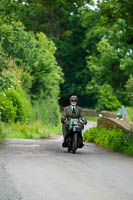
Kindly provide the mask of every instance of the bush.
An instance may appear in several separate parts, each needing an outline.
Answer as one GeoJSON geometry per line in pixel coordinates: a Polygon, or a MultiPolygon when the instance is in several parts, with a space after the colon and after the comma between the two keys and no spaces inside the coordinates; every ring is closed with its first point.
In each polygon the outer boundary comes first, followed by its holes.
{"type": "Polygon", "coordinates": [[[62,77],[63,75],[61,68],[59,67],[55,57],[56,48],[54,43],[50,40],[49,40],[45,34],[41,33],[34,34],[34,33],[30,31],[26,31],[22,23],[20,22],[13,22],[10,24],[4,24],[0,25],[0,39],[2,46],[3,50],[7,55],[9,57],[13,57],[17,68],[23,68],[22,79],[23,86],[28,93],[32,99],[37,100],[41,98],[44,99],[50,96],[57,101],[59,94],[60,90],[59,86],[63,79],[62,77]]]}
{"type": "Polygon", "coordinates": [[[84,141],[90,142],[94,142],[96,137],[97,137],[98,131],[98,129],[97,129],[94,127],[90,129],[86,131],[85,130],[84,137],[84,141]]]}
{"type": "Polygon", "coordinates": [[[16,109],[13,105],[12,101],[9,100],[5,93],[6,92],[0,92],[0,117],[1,121],[5,122],[14,121],[15,121],[16,117],[16,109]]]}
{"type": "Polygon", "coordinates": [[[12,22],[10,25],[6,24],[0,25],[0,36],[1,40],[0,51],[0,96],[1,94],[0,103],[0,118],[5,124],[3,131],[5,132],[9,132],[9,136],[17,137],[32,138],[37,138],[41,135],[45,134],[45,136],[49,134],[50,130],[52,132],[60,127],[60,114],[58,102],[60,90],[59,85],[63,80],[62,76],[63,74],[61,68],[59,67],[55,57],[56,48],[53,42],[47,38],[45,34],[41,33],[35,34],[31,31],[26,32],[24,26],[19,22],[12,22]],[[18,121],[22,123],[16,131],[15,126],[10,125],[16,123],[17,125],[18,121]],[[39,126],[36,125],[36,120],[39,121],[39,126]],[[30,99],[32,100],[33,107],[31,106],[30,99]],[[9,126],[7,131],[6,126],[9,126]],[[43,125],[43,128],[39,128],[43,125]],[[32,121],[32,125],[30,124],[32,121]],[[40,129],[42,130],[40,133],[40,129]]]}
{"type": "Polygon", "coordinates": [[[127,139],[126,135],[122,132],[123,131],[119,129],[119,130],[114,129],[112,130],[104,130],[108,133],[106,133],[105,142],[105,147],[109,148],[115,151],[123,151],[123,148],[125,144],[125,142],[127,139]]]}
{"type": "Polygon", "coordinates": [[[3,91],[5,92],[0,92],[0,97],[1,95],[0,102],[0,115],[1,121],[6,122],[15,122],[19,121],[24,122],[29,122],[31,120],[32,116],[32,110],[30,102],[26,96],[24,92],[21,87],[17,87],[16,89],[14,88],[8,88],[10,89],[3,91]]]}
{"type": "Polygon", "coordinates": [[[109,130],[105,128],[101,127],[95,127],[88,130],[84,133],[84,141],[90,142],[94,142],[98,144],[103,147],[114,150],[115,151],[123,152],[129,155],[133,155],[133,138],[132,134],[130,135],[126,135],[121,129],[117,129],[109,130]]]}
{"type": "Polygon", "coordinates": [[[8,99],[9,99],[13,106],[16,112],[16,116],[14,121],[16,122],[18,121],[22,122],[26,122],[26,123],[31,121],[32,119],[33,114],[32,113],[32,109],[29,98],[26,95],[23,90],[20,86],[15,87],[17,88],[13,88],[11,89],[6,91],[6,95],[8,99]]]}

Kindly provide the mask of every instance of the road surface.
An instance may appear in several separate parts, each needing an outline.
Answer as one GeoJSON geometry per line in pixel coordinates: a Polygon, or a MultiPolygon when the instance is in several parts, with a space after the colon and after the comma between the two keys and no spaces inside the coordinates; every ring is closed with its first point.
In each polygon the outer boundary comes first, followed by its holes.
{"type": "MultiPolygon", "coordinates": [[[[58,136],[51,139],[29,140],[21,140],[17,139],[13,140],[6,140],[3,145],[0,151],[0,200],[133,200],[133,158],[126,156],[122,154],[109,151],[94,144],[86,143],[83,149],[79,149],[76,154],[68,153],[66,149],[61,147],[62,141],[62,136],[58,136]]],[[[91,127],[91,121],[89,125],[91,127]]]]}

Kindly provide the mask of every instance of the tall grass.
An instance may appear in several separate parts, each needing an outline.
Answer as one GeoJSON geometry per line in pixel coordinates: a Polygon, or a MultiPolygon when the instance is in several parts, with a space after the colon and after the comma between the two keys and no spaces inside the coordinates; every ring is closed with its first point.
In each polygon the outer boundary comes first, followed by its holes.
{"type": "Polygon", "coordinates": [[[57,103],[51,103],[51,101],[45,101],[47,102],[41,101],[43,102],[35,102],[33,106],[33,114],[34,116],[32,122],[28,123],[23,123],[19,122],[15,123],[3,123],[2,130],[2,131],[6,137],[11,138],[37,139],[40,138],[47,137],[59,134],[61,134],[61,130],[60,115],[59,107],[57,103]]]}
{"type": "Polygon", "coordinates": [[[9,138],[13,138],[28,139],[36,139],[43,138],[56,135],[61,133],[61,128],[60,126],[56,127],[51,125],[46,125],[42,122],[41,121],[37,121],[31,124],[23,124],[19,122],[16,123],[6,124],[3,125],[3,130],[2,130],[5,136],[9,138]]]}
{"type": "Polygon", "coordinates": [[[3,124],[4,123],[0,122],[0,144],[2,142],[5,137],[5,135],[3,131],[3,124]]]}
{"type": "Polygon", "coordinates": [[[40,101],[38,101],[34,102],[33,107],[34,117],[34,121],[41,121],[45,124],[51,124],[53,126],[58,126],[58,125],[60,121],[60,111],[58,103],[53,101],[49,99],[46,100],[40,101]]]}

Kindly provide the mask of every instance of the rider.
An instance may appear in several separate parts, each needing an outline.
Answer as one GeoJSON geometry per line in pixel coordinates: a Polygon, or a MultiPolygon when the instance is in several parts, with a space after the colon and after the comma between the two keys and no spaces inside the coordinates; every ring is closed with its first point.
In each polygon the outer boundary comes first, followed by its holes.
{"type": "MultiPolygon", "coordinates": [[[[61,118],[62,126],[64,141],[62,145],[64,147],[68,146],[67,145],[66,142],[67,134],[68,136],[68,131],[70,120],[71,118],[75,118],[80,120],[82,121],[81,125],[83,128],[83,125],[87,123],[87,122],[84,117],[82,110],[82,108],[78,106],[77,105],[78,97],[74,95],[70,97],[70,105],[65,108],[64,110],[61,118]]],[[[81,136],[82,146],[83,144],[82,134],[81,136]]]]}

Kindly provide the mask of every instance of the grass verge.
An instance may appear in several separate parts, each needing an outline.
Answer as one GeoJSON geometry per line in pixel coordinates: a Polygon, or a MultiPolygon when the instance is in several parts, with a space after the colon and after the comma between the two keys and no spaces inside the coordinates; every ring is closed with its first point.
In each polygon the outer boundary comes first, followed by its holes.
{"type": "Polygon", "coordinates": [[[94,142],[99,145],[108,149],[110,149],[114,151],[122,152],[128,155],[133,156],[133,133],[126,135],[122,130],[118,129],[109,130],[105,128],[101,127],[94,127],[88,130],[84,133],[84,141],[90,142],[94,142]]]}
{"type": "Polygon", "coordinates": [[[50,125],[45,125],[44,123],[40,121],[37,121],[31,124],[23,124],[19,122],[17,123],[13,123],[7,124],[3,123],[1,127],[1,130],[3,134],[7,138],[11,138],[28,139],[37,139],[45,137],[53,136],[58,134],[61,133],[61,125],[59,125],[56,127],[49,124],[50,125]]]}
{"type": "Polygon", "coordinates": [[[0,144],[1,144],[3,140],[5,137],[5,136],[2,130],[3,129],[3,125],[1,121],[0,123],[0,144]]]}
{"type": "Polygon", "coordinates": [[[86,120],[93,121],[97,121],[99,118],[100,117],[90,116],[85,116],[86,120]]]}
{"type": "Polygon", "coordinates": [[[128,113],[130,119],[133,123],[133,107],[126,107],[126,109],[128,113]]]}

